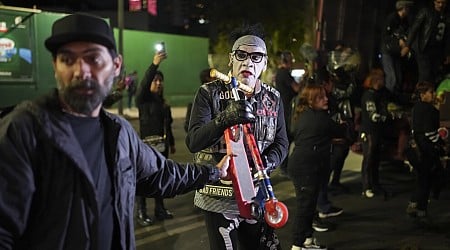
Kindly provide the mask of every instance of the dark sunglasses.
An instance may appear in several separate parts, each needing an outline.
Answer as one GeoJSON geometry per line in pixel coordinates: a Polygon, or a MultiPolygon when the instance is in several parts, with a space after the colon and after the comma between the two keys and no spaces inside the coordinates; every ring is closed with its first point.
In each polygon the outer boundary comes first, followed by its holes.
{"type": "Polygon", "coordinates": [[[243,61],[250,57],[251,61],[255,63],[258,63],[262,61],[262,59],[267,55],[261,52],[255,52],[249,53],[245,51],[239,50],[235,50],[233,53],[237,61],[243,61]]]}

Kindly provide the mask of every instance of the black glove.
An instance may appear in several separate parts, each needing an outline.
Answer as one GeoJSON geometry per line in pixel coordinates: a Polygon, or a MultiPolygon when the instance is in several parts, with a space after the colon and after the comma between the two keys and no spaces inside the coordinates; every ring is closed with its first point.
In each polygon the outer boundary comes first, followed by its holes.
{"type": "Polygon", "coordinates": [[[253,113],[253,108],[251,104],[245,100],[240,100],[238,101],[231,101],[225,109],[225,110],[218,114],[218,115],[214,120],[215,124],[220,128],[224,130],[225,129],[234,125],[239,124],[254,123],[256,118],[253,113]]]}

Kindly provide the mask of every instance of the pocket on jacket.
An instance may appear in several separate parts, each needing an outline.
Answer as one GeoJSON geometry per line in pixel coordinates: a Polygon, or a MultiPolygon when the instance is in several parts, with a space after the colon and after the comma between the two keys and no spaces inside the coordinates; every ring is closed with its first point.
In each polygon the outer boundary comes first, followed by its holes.
{"type": "Polygon", "coordinates": [[[118,177],[120,178],[121,190],[124,186],[122,185],[126,185],[132,187],[134,190],[136,182],[135,170],[132,163],[129,158],[124,158],[119,160],[118,165],[118,177]]]}

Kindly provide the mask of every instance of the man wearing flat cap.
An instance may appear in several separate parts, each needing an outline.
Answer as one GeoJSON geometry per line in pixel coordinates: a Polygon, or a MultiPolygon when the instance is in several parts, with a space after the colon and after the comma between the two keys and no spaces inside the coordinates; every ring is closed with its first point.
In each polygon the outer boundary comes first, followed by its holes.
{"type": "MultiPolygon", "coordinates": [[[[267,52],[266,45],[263,39],[261,25],[254,26],[244,26],[234,31],[230,37],[233,43],[229,58],[230,74],[238,80],[246,88],[238,91],[241,101],[235,101],[230,85],[221,80],[216,80],[202,85],[198,90],[193,101],[186,141],[188,149],[195,154],[194,158],[196,162],[214,164],[226,154],[226,143],[224,139],[224,132],[228,127],[238,124],[252,123],[253,133],[266,168],[268,172],[273,171],[283,160],[287,156],[288,146],[282,102],[278,91],[258,79],[267,66],[267,52]]],[[[240,217],[238,206],[233,193],[232,182],[222,180],[208,185],[203,189],[197,191],[194,200],[194,204],[204,211],[206,225],[211,250],[234,249],[248,250],[273,249],[279,249],[280,245],[272,229],[264,222],[240,217]]],[[[256,171],[255,166],[250,166],[252,173],[256,171]]],[[[245,164],[238,167],[247,167],[245,164]]]]}
{"type": "Polygon", "coordinates": [[[414,2],[408,1],[397,1],[395,6],[396,10],[388,15],[382,32],[381,44],[382,62],[383,70],[385,74],[385,87],[393,94],[397,94],[401,93],[403,80],[402,64],[406,55],[401,55],[401,49],[406,46],[407,33],[410,25],[408,16],[410,12],[410,8],[414,2]]]}
{"type": "Polygon", "coordinates": [[[122,117],[108,113],[102,107],[102,103],[111,89],[114,77],[118,75],[122,64],[122,57],[117,54],[113,32],[107,23],[101,18],[84,14],[73,14],[61,18],[53,24],[51,36],[45,41],[45,45],[52,55],[57,88],[49,94],[32,101],[26,101],[20,104],[0,121],[0,248],[5,249],[126,249],[135,250],[133,216],[133,207],[135,194],[151,197],[172,197],[178,194],[201,188],[208,182],[216,182],[222,177],[227,178],[228,157],[224,157],[217,165],[181,164],[165,158],[155,149],[144,144],[129,123],[122,117]]]}

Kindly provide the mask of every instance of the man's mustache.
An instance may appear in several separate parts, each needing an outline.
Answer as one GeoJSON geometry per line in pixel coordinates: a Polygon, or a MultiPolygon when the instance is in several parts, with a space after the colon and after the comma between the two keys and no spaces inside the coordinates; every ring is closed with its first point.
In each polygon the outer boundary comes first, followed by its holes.
{"type": "Polygon", "coordinates": [[[76,80],[72,82],[70,86],[71,86],[72,89],[84,89],[95,90],[99,89],[100,85],[99,87],[99,83],[92,79],[88,79],[86,80],[76,80]]]}

